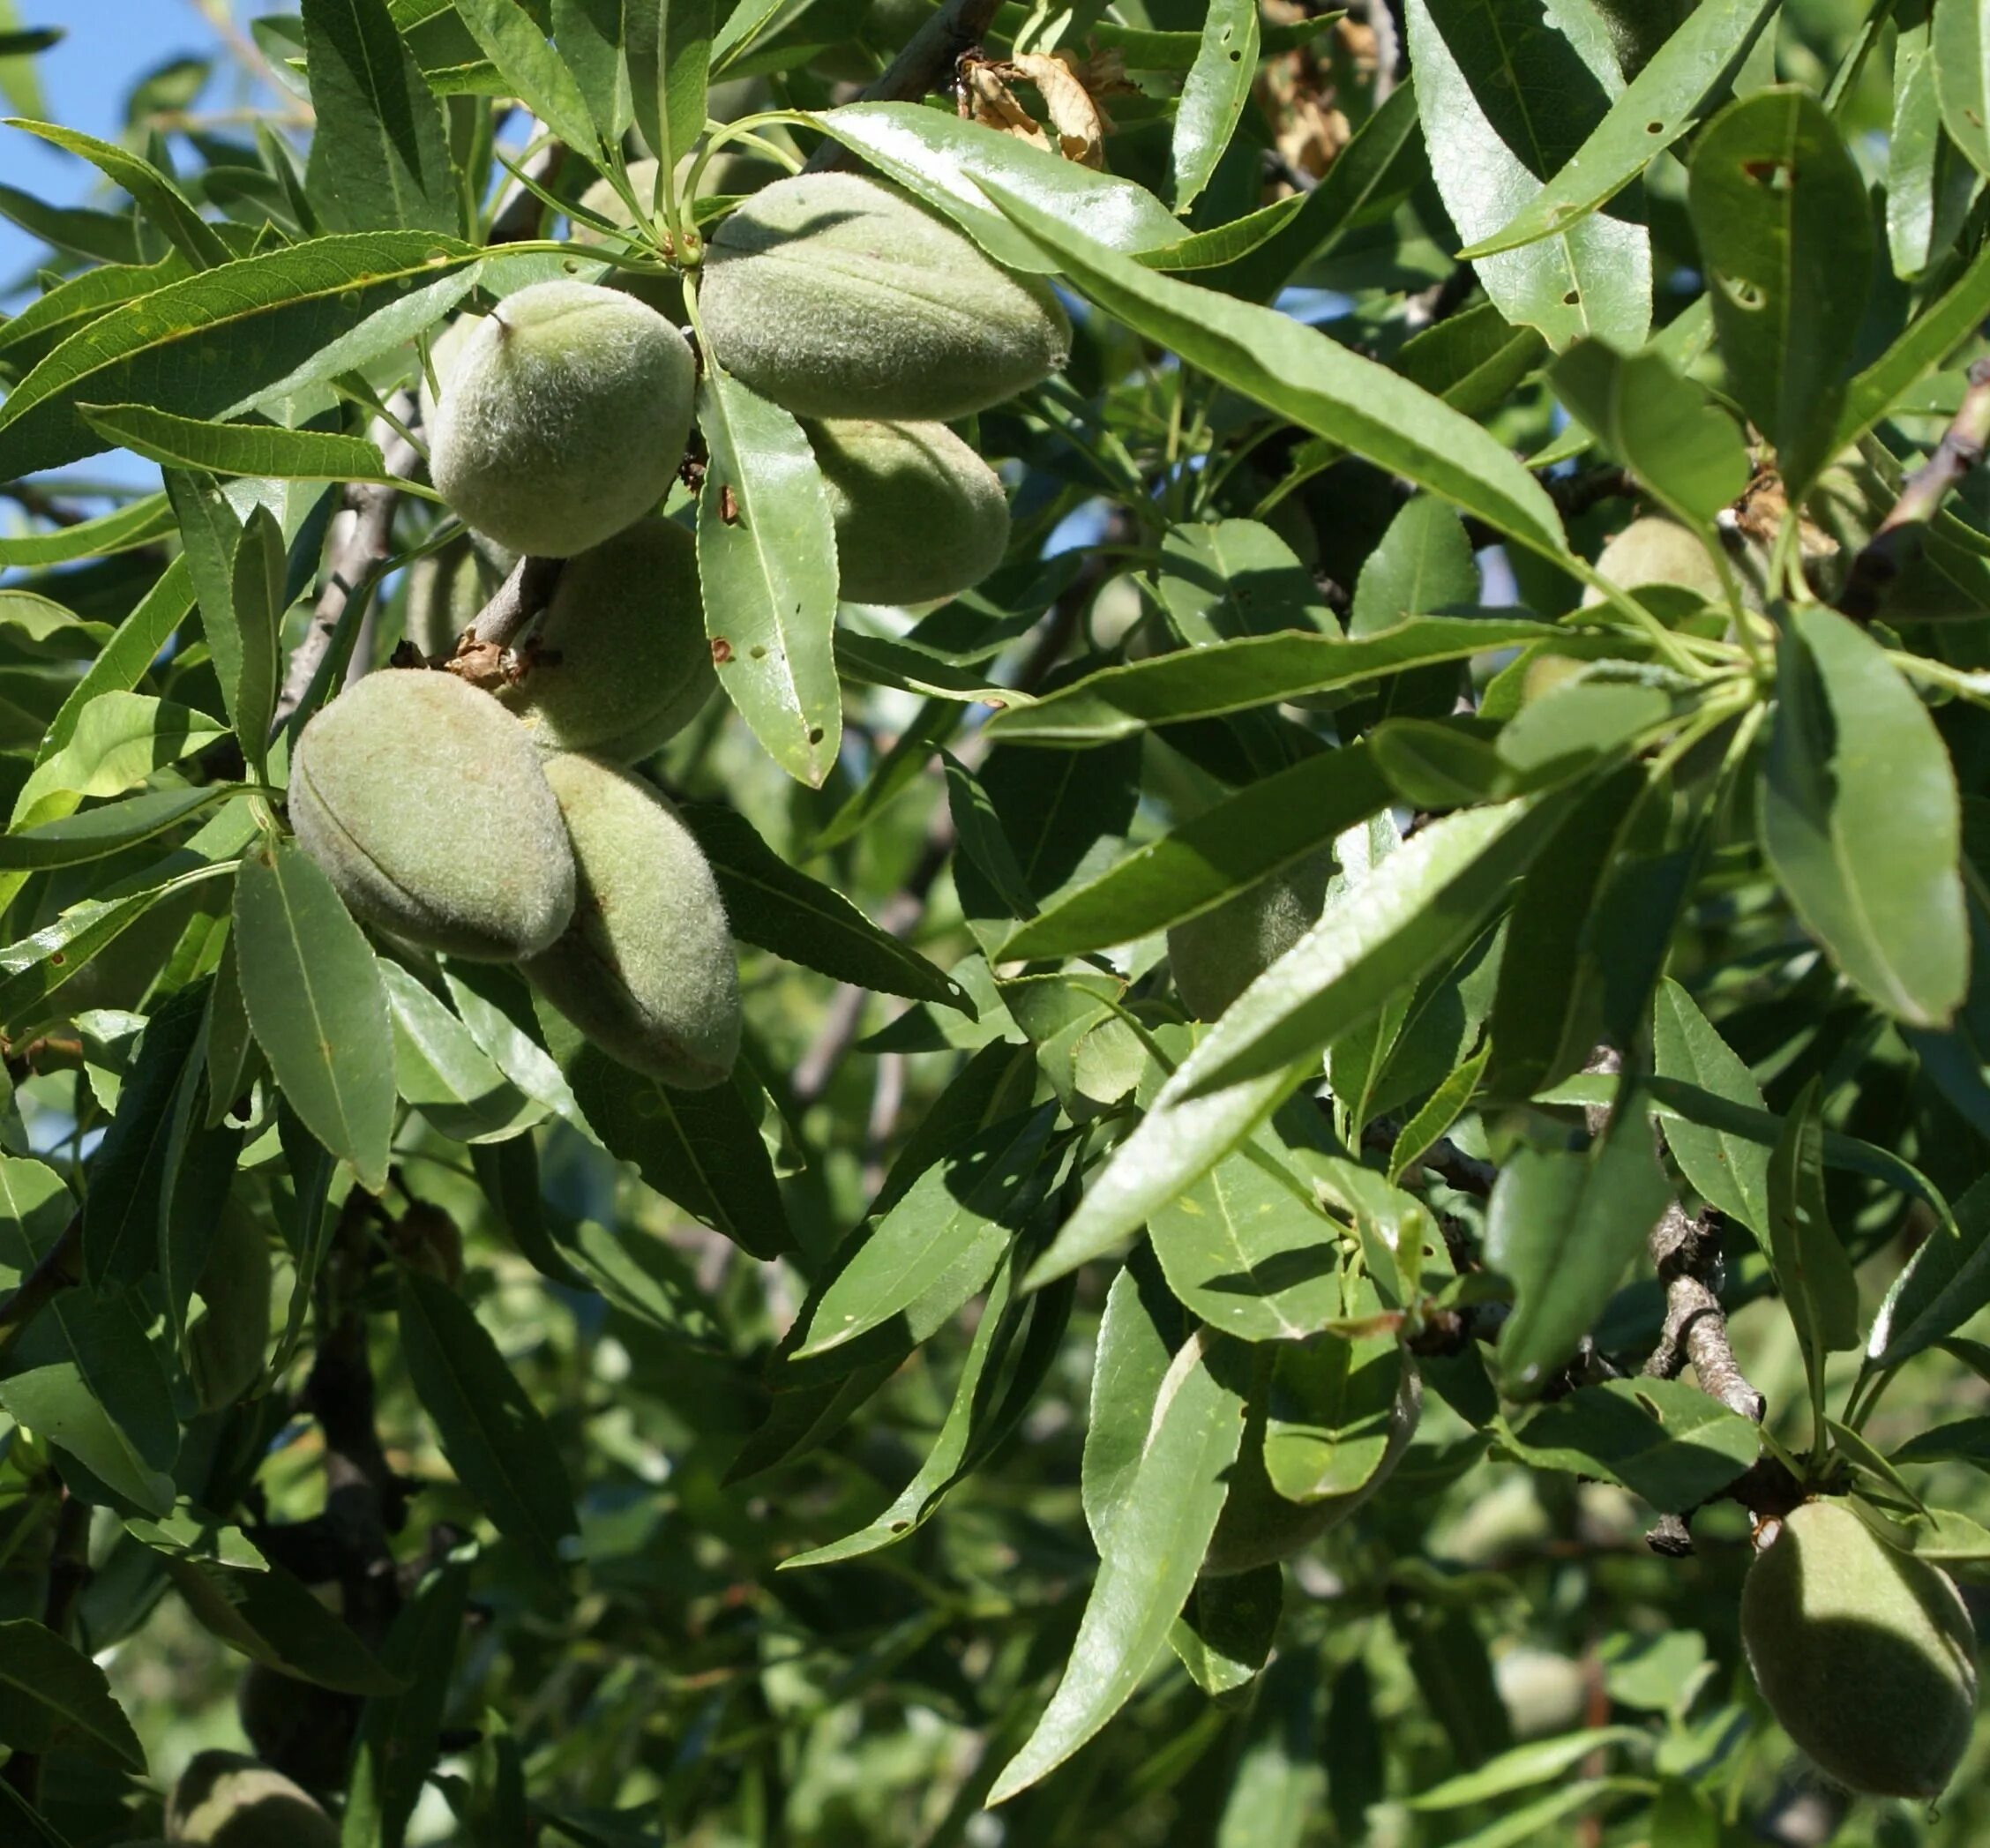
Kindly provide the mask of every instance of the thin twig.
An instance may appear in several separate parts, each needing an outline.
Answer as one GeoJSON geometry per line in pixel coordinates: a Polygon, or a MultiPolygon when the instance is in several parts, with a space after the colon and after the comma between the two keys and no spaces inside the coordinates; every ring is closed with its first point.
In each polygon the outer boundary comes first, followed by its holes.
{"type": "MultiPolygon", "coordinates": [[[[864,90],[861,100],[868,101],[918,101],[950,79],[961,56],[981,42],[999,9],[999,0],[950,0],[918,30],[884,72],[864,90]]],[[[812,157],[804,171],[815,172],[835,168],[848,157],[841,144],[828,139],[812,157]]]]}
{"type": "Polygon", "coordinates": [[[1990,440],[1990,359],[1978,359],[1967,370],[1968,385],[1959,408],[1927,462],[1907,476],[1893,508],[1854,558],[1837,604],[1840,611],[1858,621],[1868,621],[1877,614],[1886,589],[1917,556],[1926,527],[1950,491],[1982,460],[1990,440]]]}
{"type": "Polygon", "coordinates": [[[470,625],[468,634],[475,644],[509,647],[527,623],[549,603],[565,563],[563,559],[528,556],[521,557],[470,625]]]}
{"type": "MultiPolygon", "coordinates": [[[[273,723],[273,737],[299,707],[310,689],[355,591],[390,554],[393,522],[400,502],[399,490],[385,483],[349,483],[344,492],[344,506],[333,520],[326,582],[304,636],[292,654],[273,723]]],[[[385,419],[375,419],[368,434],[382,451],[389,475],[408,475],[418,463],[415,451],[385,419]]],[[[389,404],[393,415],[405,423],[418,415],[413,393],[403,390],[389,404]]]]}
{"type": "MultiPolygon", "coordinates": [[[[1717,1292],[1721,1274],[1718,1233],[1710,1213],[1690,1219],[1676,1198],[1669,1201],[1648,1235],[1648,1249],[1665,1291],[1666,1306],[1659,1342],[1641,1371],[1645,1377],[1675,1379],[1691,1364],[1698,1388],[1739,1414],[1760,1425],[1767,1406],[1736,1361],[1728,1338],[1725,1311],[1717,1292]]],[[[1688,1555],[1694,1551],[1687,1519],[1691,1509],[1662,1514],[1645,1538],[1653,1551],[1671,1556],[1688,1555]]],[[[1599,1046],[1584,1067],[1587,1073],[1612,1075],[1621,1071],[1621,1059],[1612,1047],[1599,1046]]],[[[1609,1128],[1610,1105],[1587,1105],[1584,1116],[1592,1137],[1600,1137],[1609,1128]]],[[[1739,1483],[1726,1493],[1741,1494],[1739,1483]]]]}

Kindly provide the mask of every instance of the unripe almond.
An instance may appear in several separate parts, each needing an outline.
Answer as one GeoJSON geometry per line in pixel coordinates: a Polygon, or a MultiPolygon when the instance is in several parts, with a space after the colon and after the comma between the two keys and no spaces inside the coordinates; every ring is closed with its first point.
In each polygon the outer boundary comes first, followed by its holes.
{"type": "Polygon", "coordinates": [[[299,1785],[252,1757],[210,1750],[195,1756],[176,1786],[166,1814],[167,1840],[175,1844],[201,1844],[201,1848],[338,1848],[340,1831],[325,1812],[299,1785]]]}
{"type": "Polygon", "coordinates": [[[516,556],[477,535],[466,533],[438,551],[418,559],[409,569],[405,630],[408,640],[427,658],[445,658],[516,563],[516,556]]]}
{"type": "Polygon", "coordinates": [[[651,517],[565,565],[550,603],[527,641],[526,670],[518,683],[498,695],[541,747],[556,752],[582,751],[624,764],[648,756],[698,715],[718,684],[705,630],[694,538],[684,527],[651,517]]]}
{"type": "Polygon", "coordinates": [[[1820,1499],[1794,1509],[1749,1568],[1741,1604],[1741,1633],[1754,1677],[1771,1710],[1795,1743],[1829,1776],[1855,1792],[1931,1800],[1947,1786],[1970,1740],[1977,1701],[1976,1635],[1955,1583],[1939,1568],[1887,1546],[1841,1501],[1820,1499]]]}
{"type": "Polygon", "coordinates": [[[297,839],[333,882],[354,915],[417,946],[475,959],[511,961],[544,948],[565,929],[573,911],[574,867],[559,809],[528,736],[496,700],[447,672],[391,670],[367,675],[311,719],[297,739],[288,802],[297,839]]]}
{"type": "Polygon", "coordinates": [[[625,293],[578,282],[549,281],[511,295],[467,337],[448,376],[431,429],[431,474],[438,490],[467,524],[518,552],[565,558],[596,545],[660,504],[682,460],[691,422],[696,371],[686,340],[665,318],[625,293]]]}
{"type": "MultiPolygon", "coordinates": [[[[1679,522],[1654,515],[1637,518],[1607,541],[1597,560],[1597,571],[1626,591],[1672,586],[1709,602],[1722,602],[1725,594],[1717,570],[1702,541],[1679,522]]],[[[1602,592],[1586,588],[1582,600],[1583,607],[1593,607],[1603,601],[1602,592]]]]}
{"type": "Polygon", "coordinates": [[[555,944],[522,965],[528,978],[554,1006],[612,1058],[677,1089],[707,1089],[726,1081],[738,1052],[741,1012],[734,953],[721,896],[703,853],[669,802],[646,782],[595,759],[575,753],[548,759],[545,772],[565,816],[580,877],[572,923],[555,944]]]}
{"type": "Polygon", "coordinates": [[[1334,864],[1330,849],[1322,849],[1205,913],[1173,927],[1167,933],[1168,955],[1178,994],[1194,1018],[1214,1020],[1307,931],[1320,916],[1334,864]]]}
{"type": "Polygon", "coordinates": [[[1010,520],[1006,498],[999,480],[978,454],[943,423],[829,419],[811,428],[810,439],[827,489],[835,529],[842,597],[847,601],[903,605],[950,597],[980,581],[999,565],[1007,547],[1010,520]]]}
{"type": "Polygon", "coordinates": [[[999,269],[963,233],[903,191],[873,178],[841,171],[799,175],[764,189],[723,221],[708,243],[699,292],[700,316],[720,364],[798,416],[952,419],[986,408],[1039,381],[1063,364],[1069,349],[1069,321],[1046,283],[999,269]]]}

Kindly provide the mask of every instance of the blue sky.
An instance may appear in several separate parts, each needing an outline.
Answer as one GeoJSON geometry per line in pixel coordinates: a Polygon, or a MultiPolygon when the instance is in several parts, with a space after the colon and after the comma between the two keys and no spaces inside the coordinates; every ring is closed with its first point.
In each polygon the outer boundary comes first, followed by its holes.
{"type": "MultiPolygon", "coordinates": [[[[108,138],[116,138],[123,126],[124,98],[139,78],[172,59],[190,56],[215,57],[218,70],[209,99],[225,103],[237,83],[212,29],[192,0],[12,0],[23,25],[61,26],[68,36],[36,61],[51,120],[108,138]]],[[[91,193],[95,175],[86,164],[54,152],[20,131],[0,129],[0,180],[56,204],[80,203],[91,193]]],[[[11,281],[34,261],[41,245],[10,223],[0,220],[0,281],[11,281]]],[[[282,10],[260,0],[232,0],[239,19],[282,10]]]]}

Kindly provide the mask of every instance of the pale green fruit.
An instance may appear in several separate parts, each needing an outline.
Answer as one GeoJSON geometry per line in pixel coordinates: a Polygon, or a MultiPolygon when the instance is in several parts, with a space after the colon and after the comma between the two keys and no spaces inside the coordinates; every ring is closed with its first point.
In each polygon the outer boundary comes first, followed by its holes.
{"type": "Polygon", "coordinates": [[[1286,953],[1320,918],[1334,864],[1330,849],[1322,849],[1203,914],[1171,928],[1167,934],[1167,951],[1178,993],[1194,1018],[1214,1021],[1267,969],[1286,953]]]}
{"type": "Polygon", "coordinates": [[[1071,340],[1068,319],[1046,283],[1005,273],[958,229],[898,189],[865,176],[834,171],[797,176],[761,191],[723,221],[708,243],[699,298],[704,326],[721,365],[798,416],[951,419],[988,407],[1044,378],[1064,363],[1071,340]]]}
{"type": "Polygon", "coordinates": [[[541,993],[601,1048],[617,1060],[677,1089],[705,1089],[726,1081],[738,1052],[742,1017],[734,954],[720,891],[700,849],[667,800],[641,780],[587,756],[574,754],[549,759],[545,770],[565,816],[580,876],[572,924],[551,948],[523,963],[524,970],[541,993]]]}
{"type": "Polygon", "coordinates": [[[389,670],[366,676],[310,719],[296,742],[288,794],[289,816],[300,843],[327,875],[355,916],[415,945],[475,959],[510,961],[545,948],[565,927],[572,914],[576,875],[559,809],[528,735],[495,700],[445,671],[389,670]]]}
{"type": "Polygon", "coordinates": [[[445,658],[517,562],[515,555],[477,535],[466,533],[438,551],[418,559],[409,569],[405,630],[408,640],[428,659],[445,658]]]}
{"type": "Polygon", "coordinates": [[[674,522],[651,517],[565,564],[546,610],[528,639],[523,678],[498,696],[541,747],[556,752],[584,751],[625,764],[647,756],[695,717],[717,686],[705,629],[693,536],[674,522]]]}
{"type": "Polygon", "coordinates": [[[1252,1412],[1238,1457],[1232,1470],[1224,1504],[1201,1567],[1204,1576],[1228,1576],[1288,1559],[1313,1545],[1369,1500],[1389,1478],[1413,1439],[1420,1417],[1423,1390],[1415,1365],[1404,1364],[1388,1414],[1386,1448],[1373,1473],[1357,1489],[1303,1503],[1288,1500],[1274,1487],[1264,1461],[1265,1419],[1261,1408],[1252,1412]]]}
{"type": "Polygon", "coordinates": [[[845,601],[905,605],[950,597],[980,581],[999,565],[1006,550],[1011,522],[1002,483],[976,453],[944,424],[858,419],[826,421],[809,429],[810,440],[827,485],[835,528],[842,596],[845,601]]]}
{"type": "Polygon", "coordinates": [[[204,1410],[213,1410],[234,1402],[255,1382],[263,1370],[272,1325],[271,1297],[273,1269],[268,1239],[253,1213],[232,1196],[224,1205],[212,1246],[196,1288],[205,1307],[186,1329],[188,1370],[204,1410]]]}
{"type": "Polygon", "coordinates": [[[471,527],[518,552],[565,558],[596,545],[659,505],[681,464],[691,422],[696,369],[684,336],[656,311],[617,290],[565,281],[535,284],[505,299],[467,338],[453,363],[431,427],[431,475],[445,501],[471,527]]]}
{"type": "Polygon", "coordinates": [[[1773,1714],[1797,1745],[1829,1777],[1859,1792],[1927,1800],[1938,1797],[1953,1775],[1971,1737],[1977,1699],[1976,1638],[1969,1614],[1951,1579],[1934,1567],[1888,1548],[1841,1500],[1820,1500],[1801,1506],[1782,1522],[1778,1535],[1751,1565],[1741,1599],[1741,1632],[1754,1677],[1773,1714]]]}
{"type": "MultiPolygon", "coordinates": [[[[1627,591],[1672,586],[1708,602],[1722,602],[1725,595],[1716,566],[1700,540],[1684,527],[1668,519],[1649,515],[1635,520],[1605,543],[1596,563],[1599,573],[1627,591]]],[[[1591,587],[1584,591],[1583,607],[1593,607],[1603,601],[1602,593],[1591,587]]]]}
{"type": "Polygon", "coordinates": [[[179,1844],[201,1844],[201,1848],[339,1848],[340,1830],[325,1813],[298,1784],[248,1755],[208,1750],[193,1759],[176,1787],[166,1813],[167,1840],[179,1844]]]}

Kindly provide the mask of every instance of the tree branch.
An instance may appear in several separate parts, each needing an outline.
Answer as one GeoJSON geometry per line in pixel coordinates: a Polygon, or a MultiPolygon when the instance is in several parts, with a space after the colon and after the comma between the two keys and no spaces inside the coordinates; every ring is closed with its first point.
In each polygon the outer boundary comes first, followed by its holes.
{"type": "Polygon", "coordinates": [[[1837,605],[1843,613],[1860,622],[1871,620],[1878,612],[1885,591],[1918,554],[1925,530],[1948,494],[1982,460],[1990,440],[1990,359],[1979,359],[1967,370],[1968,386],[1956,415],[1927,462],[1907,476],[1893,508],[1854,558],[1837,605]]]}
{"type": "MultiPolygon", "coordinates": [[[[354,483],[345,489],[343,509],[334,519],[326,584],[315,608],[310,627],[291,656],[273,721],[273,737],[299,708],[318,674],[354,594],[390,554],[393,524],[400,499],[399,490],[385,483],[354,483]]],[[[374,421],[368,436],[383,452],[388,474],[405,476],[420,460],[411,445],[384,418],[374,421]]],[[[405,424],[419,414],[413,393],[403,389],[389,404],[393,415],[405,424]]]]}
{"type": "MultiPolygon", "coordinates": [[[[999,8],[999,0],[951,0],[924,24],[884,72],[863,92],[863,101],[918,101],[950,79],[961,56],[979,43],[987,32],[999,8]]],[[[804,169],[812,173],[834,168],[849,157],[841,145],[830,139],[817,150],[804,169]]]]}
{"type": "MultiPolygon", "coordinates": [[[[1676,1198],[1670,1201],[1648,1234],[1648,1249],[1665,1291],[1666,1308],[1658,1343],[1641,1371],[1645,1377],[1674,1379],[1690,1364],[1699,1389],[1753,1422],[1761,1424],[1767,1406],[1736,1362],[1727,1335],[1725,1313],[1717,1292],[1721,1267],[1718,1234],[1711,1213],[1690,1220],[1676,1198]]],[[[1694,1552],[1687,1512],[1662,1514],[1645,1538],[1653,1551],[1673,1557],[1694,1552]]],[[[1621,1071],[1621,1057],[1609,1046],[1599,1046],[1584,1068],[1590,1074],[1615,1074],[1621,1071]]],[[[1585,1118],[1592,1137],[1603,1135],[1611,1121],[1609,1105],[1585,1106],[1585,1118]]],[[[1739,1494],[1739,1484],[1726,1493],[1739,1494]]]]}

